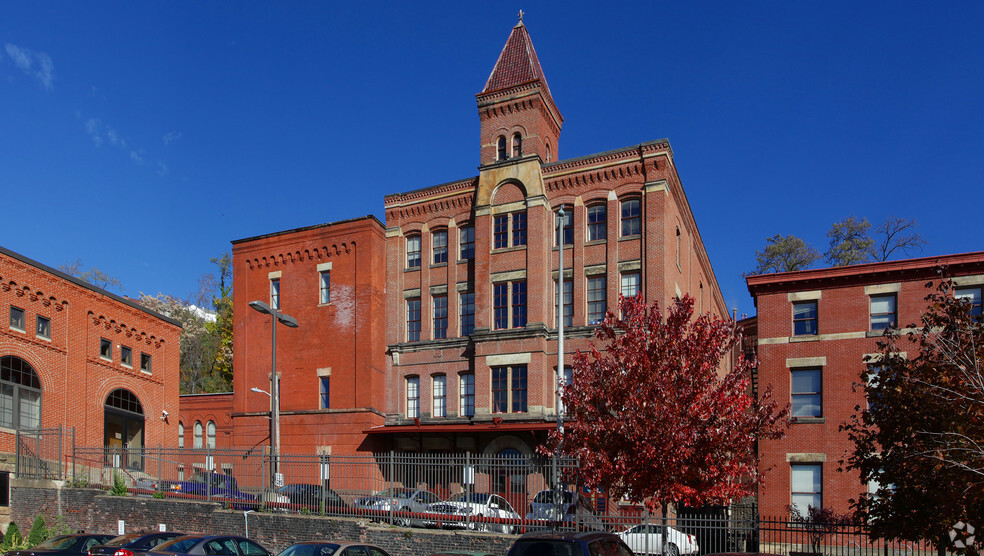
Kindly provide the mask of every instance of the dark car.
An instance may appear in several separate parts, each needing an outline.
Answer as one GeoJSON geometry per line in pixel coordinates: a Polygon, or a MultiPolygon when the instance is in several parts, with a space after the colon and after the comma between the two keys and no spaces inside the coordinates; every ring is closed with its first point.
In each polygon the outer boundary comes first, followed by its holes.
{"type": "Polygon", "coordinates": [[[253,541],[243,537],[226,535],[186,535],[161,544],[148,552],[148,556],[194,555],[199,556],[213,555],[220,556],[271,556],[270,551],[253,541]]]}
{"type": "Polygon", "coordinates": [[[633,556],[633,552],[629,548],[618,536],[607,532],[589,531],[585,532],[538,532],[525,534],[515,541],[509,551],[507,556],[590,556],[603,554],[607,556],[633,556]]]}
{"type": "Polygon", "coordinates": [[[361,543],[339,542],[335,543],[331,542],[303,542],[292,545],[279,554],[279,556],[390,556],[387,552],[377,546],[361,543]]]}
{"type": "Polygon", "coordinates": [[[322,507],[327,511],[350,508],[348,504],[333,490],[324,488],[320,485],[306,484],[291,484],[284,486],[277,490],[278,494],[286,496],[292,507],[298,508],[303,507],[316,512],[320,511],[322,507]]]}
{"type": "Polygon", "coordinates": [[[158,545],[186,534],[178,532],[157,532],[155,533],[131,533],[116,537],[103,544],[91,547],[88,551],[89,556],[143,556],[158,545]]]}
{"type": "Polygon", "coordinates": [[[4,554],[10,556],[42,556],[65,555],[85,555],[91,547],[103,544],[114,538],[114,535],[94,534],[73,534],[53,537],[29,549],[9,551],[4,554]]]}

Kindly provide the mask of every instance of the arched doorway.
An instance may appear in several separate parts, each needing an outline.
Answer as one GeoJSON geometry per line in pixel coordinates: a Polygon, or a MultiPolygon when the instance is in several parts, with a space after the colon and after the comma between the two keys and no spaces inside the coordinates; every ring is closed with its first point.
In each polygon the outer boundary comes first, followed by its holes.
{"type": "Polygon", "coordinates": [[[125,389],[118,389],[111,392],[105,401],[104,416],[104,445],[106,449],[105,464],[117,467],[125,465],[127,469],[142,470],[143,466],[144,430],[144,413],[139,399],[131,392],[125,389]]]}
{"type": "Polygon", "coordinates": [[[18,430],[38,429],[41,425],[41,384],[37,374],[29,363],[15,356],[2,356],[0,360],[0,427],[18,430]]]}

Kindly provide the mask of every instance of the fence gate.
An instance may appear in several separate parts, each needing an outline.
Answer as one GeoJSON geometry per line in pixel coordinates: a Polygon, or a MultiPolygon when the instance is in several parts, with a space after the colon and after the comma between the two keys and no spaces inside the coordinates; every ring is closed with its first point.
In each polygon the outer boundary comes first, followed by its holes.
{"type": "Polygon", "coordinates": [[[16,476],[19,478],[57,480],[65,479],[67,475],[64,465],[66,458],[72,455],[71,451],[74,444],[74,429],[64,429],[60,428],[30,429],[18,430],[16,436],[16,476]]]}

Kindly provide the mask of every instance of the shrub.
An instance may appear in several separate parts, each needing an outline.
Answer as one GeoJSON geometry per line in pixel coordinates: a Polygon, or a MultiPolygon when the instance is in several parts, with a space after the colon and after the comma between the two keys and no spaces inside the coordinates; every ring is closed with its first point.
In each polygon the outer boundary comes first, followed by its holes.
{"type": "Polygon", "coordinates": [[[16,522],[11,522],[8,527],[6,533],[4,534],[1,548],[5,551],[13,549],[14,546],[20,545],[23,540],[16,522]]]}
{"type": "Polygon", "coordinates": [[[49,537],[49,532],[44,517],[39,514],[36,518],[29,533],[27,541],[30,546],[34,546],[43,542],[49,537]]]}
{"type": "Polygon", "coordinates": [[[126,484],[123,476],[118,473],[114,471],[113,480],[113,485],[110,491],[110,495],[115,496],[126,496],[128,493],[126,484]]]}

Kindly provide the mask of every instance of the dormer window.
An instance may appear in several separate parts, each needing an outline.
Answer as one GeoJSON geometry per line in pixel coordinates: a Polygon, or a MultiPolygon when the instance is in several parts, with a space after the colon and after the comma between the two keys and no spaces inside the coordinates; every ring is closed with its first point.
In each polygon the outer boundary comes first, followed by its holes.
{"type": "Polygon", "coordinates": [[[522,155],[522,137],[520,133],[514,133],[512,141],[512,157],[517,158],[522,155]]]}
{"type": "Polygon", "coordinates": [[[508,158],[506,147],[506,140],[505,136],[499,136],[497,140],[497,160],[501,161],[508,158]]]}

